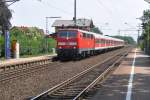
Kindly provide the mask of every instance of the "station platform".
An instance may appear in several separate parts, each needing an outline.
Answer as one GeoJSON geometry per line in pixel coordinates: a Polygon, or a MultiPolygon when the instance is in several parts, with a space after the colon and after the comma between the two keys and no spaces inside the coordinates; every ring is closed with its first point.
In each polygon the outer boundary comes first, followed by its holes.
{"type": "Polygon", "coordinates": [[[0,66],[4,66],[18,64],[25,63],[29,62],[38,61],[45,59],[47,59],[51,57],[56,56],[56,54],[52,54],[50,55],[39,56],[33,57],[22,58],[16,59],[10,59],[2,61],[0,61],[0,66]]]}
{"type": "Polygon", "coordinates": [[[140,50],[139,49],[136,49],[132,50],[120,65],[105,81],[105,82],[100,85],[99,84],[96,88],[98,91],[93,95],[95,96],[90,97],[91,99],[89,100],[150,100],[150,57],[140,50]]]}

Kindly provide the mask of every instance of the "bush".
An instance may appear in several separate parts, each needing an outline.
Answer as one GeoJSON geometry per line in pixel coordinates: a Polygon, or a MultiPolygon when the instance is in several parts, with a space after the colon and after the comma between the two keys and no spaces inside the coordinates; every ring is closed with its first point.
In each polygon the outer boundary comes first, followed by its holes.
{"type": "MultiPolygon", "coordinates": [[[[50,38],[46,38],[43,32],[39,31],[41,30],[35,27],[27,28],[29,27],[13,27],[10,32],[11,44],[13,40],[17,40],[19,42],[20,46],[20,55],[22,56],[31,55],[35,55],[51,53],[52,50],[51,49],[56,47],[56,41],[54,39],[50,38]]],[[[3,57],[4,57],[4,37],[2,36],[0,36],[0,50],[1,54],[0,56],[3,57]]]]}

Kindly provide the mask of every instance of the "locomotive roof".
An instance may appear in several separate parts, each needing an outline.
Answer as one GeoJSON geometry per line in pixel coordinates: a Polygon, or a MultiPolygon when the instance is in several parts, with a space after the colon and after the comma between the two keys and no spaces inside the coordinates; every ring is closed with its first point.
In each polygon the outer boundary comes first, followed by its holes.
{"type": "Polygon", "coordinates": [[[96,37],[98,38],[102,38],[106,39],[106,38],[111,40],[122,41],[123,43],[124,40],[119,39],[107,36],[102,35],[97,33],[91,32],[80,30],[78,30],[85,33],[92,34],[96,37]]]}
{"type": "Polygon", "coordinates": [[[119,39],[107,36],[102,35],[97,33],[86,31],[78,29],[61,29],[59,30],[66,31],[64,30],[73,31],[78,31],[89,34],[93,34],[95,37],[100,38],[107,39],[105,38],[112,40],[118,41],[122,41],[123,43],[124,40],[119,39]]]}

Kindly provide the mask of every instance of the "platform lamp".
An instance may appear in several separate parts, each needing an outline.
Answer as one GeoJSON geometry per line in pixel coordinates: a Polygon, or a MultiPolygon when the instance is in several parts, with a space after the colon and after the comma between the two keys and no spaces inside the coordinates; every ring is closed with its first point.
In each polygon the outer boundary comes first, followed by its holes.
{"type": "Polygon", "coordinates": [[[48,25],[48,19],[57,19],[62,17],[60,16],[55,17],[57,16],[53,17],[55,16],[51,17],[45,17],[46,19],[46,33],[45,31],[46,35],[45,37],[46,45],[46,51],[48,54],[48,47],[47,34],[49,34],[48,25]]]}

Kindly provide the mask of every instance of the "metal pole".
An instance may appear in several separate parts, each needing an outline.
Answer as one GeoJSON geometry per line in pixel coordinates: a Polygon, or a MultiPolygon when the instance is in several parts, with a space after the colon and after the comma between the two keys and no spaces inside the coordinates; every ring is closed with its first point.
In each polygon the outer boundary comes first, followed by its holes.
{"type": "MultiPolygon", "coordinates": [[[[10,34],[9,30],[8,26],[9,28],[8,22],[6,26],[4,26],[4,28],[5,42],[5,57],[6,59],[10,59],[11,55],[10,46],[10,34]]],[[[7,0],[3,2],[12,2],[10,3],[12,4],[8,5],[9,6],[16,2],[20,0],[7,0]]]]}
{"type": "Polygon", "coordinates": [[[48,32],[48,17],[46,17],[46,35],[48,32]]]}
{"type": "Polygon", "coordinates": [[[5,30],[5,57],[6,59],[10,59],[10,34],[8,30],[5,30]]]}
{"type": "MultiPolygon", "coordinates": [[[[54,18],[52,19],[57,18],[62,18],[59,16],[57,17],[46,17],[46,35],[48,35],[49,32],[48,27],[48,19],[51,18],[51,19],[54,18]]],[[[44,37],[45,39],[45,46],[44,46],[46,50],[46,53],[48,53],[48,37],[46,36],[44,37]]]]}
{"type": "Polygon", "coordinates": [[[137,44],[138,46],[139,44],[139,36],[140,30],[137,30],[138,32],[137,44]]]}
{"type": "Polygon", "coordinates": [[[120,28],[118,31],[118,35],[120,36],[120,28]]]}
{"type": "Polygon", "coordinates": [[[149,29],[147,35],[148,35],[147,40],[147,53],[149,54],[150,49],[149,51],[150,48],[149,47],[149,38],[150,40],[149,33],[150,35],[149,31],[149,29]]]}
{"type": "Polygon", "coordinates": [[[77,9],[76,4],[76,0],[74,0],[74,23],[76,27],[76,7],[77,9]]]}

